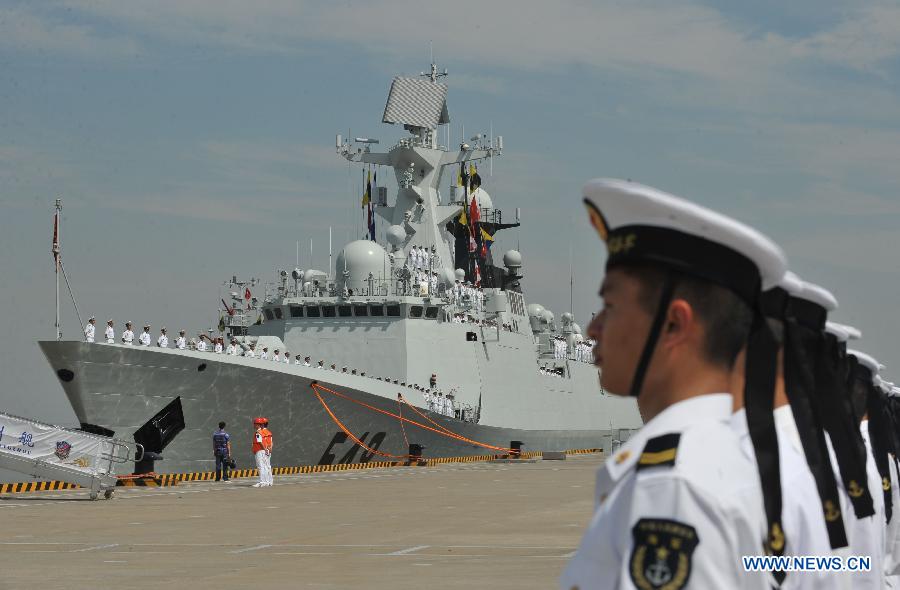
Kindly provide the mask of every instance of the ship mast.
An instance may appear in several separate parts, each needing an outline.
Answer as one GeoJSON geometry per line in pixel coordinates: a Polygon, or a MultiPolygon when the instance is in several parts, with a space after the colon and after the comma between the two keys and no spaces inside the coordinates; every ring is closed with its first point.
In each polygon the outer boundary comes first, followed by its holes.
{"type": "Polygon", "coordinates": [[[60,263],[60,249],[59,226],[61,207],[61,199],[56,199],[55,204],[53,241],[51,251],[54,258],[56,279],[55,277],[56,288],[55,299],[55,322],[56,338],[59,342],[62,338],[60,323],[59,285],[60,263]]]}

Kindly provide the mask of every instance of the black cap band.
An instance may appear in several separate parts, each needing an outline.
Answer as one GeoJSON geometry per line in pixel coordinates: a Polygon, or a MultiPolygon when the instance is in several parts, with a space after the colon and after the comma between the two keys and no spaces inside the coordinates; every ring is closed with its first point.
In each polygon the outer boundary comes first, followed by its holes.
{"type": "Polygon", "coordinates": [[[610,230],[606,241],[608,252],[607,269],[622,264],[651,264],[660,266],[725,287],[735,292],[750,305],[756,304],[761,282],[759,269],[754,262],[742,254],[720,243],[672,229],[654,226],[632,225],[610,230]]]}
{"type": "Polygon", "coordinates": [[[844,343],[839,342],[833,334],[824,333],[815,364],[815,385],[816,399],[825,429],[831,440],[844,488],[847,492],[857,518],[864,518],[874,515],[874,503],[869,489],[866,473],[866,451],[847,389],[847,376],[851,357],[846,356],[844,343]]]}

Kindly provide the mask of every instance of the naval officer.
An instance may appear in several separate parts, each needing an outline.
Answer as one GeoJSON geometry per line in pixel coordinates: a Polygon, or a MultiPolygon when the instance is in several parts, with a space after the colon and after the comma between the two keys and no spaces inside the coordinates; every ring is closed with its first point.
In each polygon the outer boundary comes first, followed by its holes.
{"type": "Polygon", "coordinates": [[[580,545],[560,579],[561,589],[704,588],[769,589],[771,574],[743,571],[741,556],[761,555],[768,527],[759,480],[729,424],[732,408],[730,377],[736,357],[750,337],[760,290],[775,285],[785,273],[787,263],[779,247],[760,233],[732,219],[650,187],[625,181],[601,179],[590,182],[583,190],[591,221],[608,248],[606,273],[600,293],[605,307],[590,323],[589,334],[598,341],[593,355],[601,373],[602,390],[635,397],[645,423],[597,473],[596,510],[580,545]]]}
{"type": "Polygon", "coordinates": [[[86,342],[91,343],[95,342],[95,326],[96,322],[94,316],[91,316],[87,324],[84,329],[85,338],[86,342]]]}
{"type": "Polygon", "coordinates": [[[110,344],[114,343],[115,336],[114,327],[114,323],[113,319],[109,319],[106,326],[105,333],[106,343],[110,344]]]}
{"type": "Polygon", "coordinates": [[[128,345],[132,345],[134,338],[134,333],[132,329],[132,322],[128,321],[125,325],[125,329],[122,334],[122,340],[123,344],[128,345]]]}
{"type": "Polygon", "coordinates": [[[185,350],[187,346],[186,335],[185,337],[186,331],[183,329],[179,331],[179,336],[176,340],[176,348],[180,350],[185,350]]]}
{"type": "Polygon", "coordinates": [[[168,342],[167,331],[165,327],[161,327],[160,334],[157,340],[157,346],[161,348],[168,348],[168,342]]]}
{"type": "Polygon", "coordinates": [[[141,346],[149,346],[151,342],[151,336],[149,332],[151,325],[145,325],[142,332],[139,337],[139,342],[141,346]]]}

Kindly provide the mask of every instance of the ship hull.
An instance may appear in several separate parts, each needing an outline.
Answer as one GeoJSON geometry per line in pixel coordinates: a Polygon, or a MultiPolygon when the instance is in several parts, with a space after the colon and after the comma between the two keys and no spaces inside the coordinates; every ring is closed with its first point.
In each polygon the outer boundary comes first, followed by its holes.
{"type": "MultiPolygon", "coordinates": [[[[186,427],[163,452],[164,460],[155,465],[158,472],[185,472],[208,471],[214,468],[211,437],[219,421],[225,421],[232,436],[233,453],[240,468],[254,467],[251,449],[254,416],[267,416],[275,438],[272,466],[314,465],[391,460],[406,456],[409,442],[423,445],[425,458],[491,454],[500,452],[489,447],[507,448],[513,440],[523,441],[525,450],[608,449],[631,433],[631,428],[568,429],[529,429],[466,422],[427,411],[417,391],[370,378],[327,370],[207,353],[114,345],[45,341],[39,345],[55,371],[79,421],[113,430],[117,438],[130,440],[137,429],[174,398],[181,397],[186,427]],[[397,403],[399,392],[439,427],[416,414],[409,406],[397,403]],[[361,447],[338,425],[337,421],[376,453],[361,447]],[[466,442],[440,432],[441,427],[475,442],[466,442]],[[321,402],[311,384],[321,383],[321,402]],[[400,414],[418,424],[402,423],[396,416],[400,414]]],[[[632,402],[610,398],[610,413],[622,412],[618,405],[632,402]]]]}

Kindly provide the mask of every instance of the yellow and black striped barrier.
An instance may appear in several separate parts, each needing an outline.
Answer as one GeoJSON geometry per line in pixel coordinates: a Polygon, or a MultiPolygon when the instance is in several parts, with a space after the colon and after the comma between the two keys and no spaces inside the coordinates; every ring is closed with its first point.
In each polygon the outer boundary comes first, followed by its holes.
{"type": "MultiPolygon", "coordinates": [[[[273,468],[273,475],[292,475],[408,466],[406,461],[371,461],[364,463],[356,463],[278,467],[273,468]]],[[[136,478],[123,478],[116,485],[125,487],[163,487],[176,485],[180,482],[209,481],[215,479],[215,471],[159,474],[152,477],[136,478]]],[[[73,489],[81,486],[58,481],[39,481],[4,484],[0,484],[0,493],[17,493],[39,491],[73,489]]],[[[435,458],[423,458],[419,465],[430,466],[457,463],[485,462],[508,456],[499,454],[481,455],[435,458]]],[[[237,469],[230,472],[230,478],[246,478],[258,476],[258,469],[237,469]]],[[[564,451],[570,455],[578,455],[602,452],[602,449],[593,448],[591,449],[573,449],[564,451]]],[[[541,457],[541,451],[522,452],[520,457],[525,459],[541,457]]]]}
{"type": "Polygon", "coordinates": [[[17,493],[39,491],[61,490],[78,488],[78,485],[60,481],[34,481],[30,482],[24,482],[0,484],[0,493],[17,493]]]}

